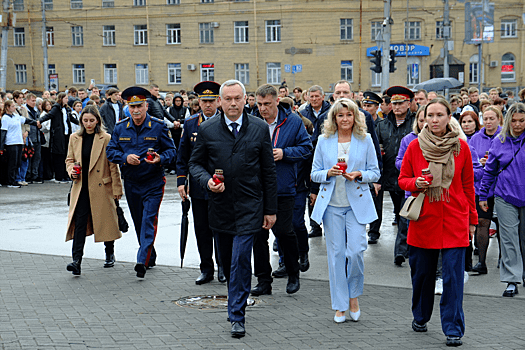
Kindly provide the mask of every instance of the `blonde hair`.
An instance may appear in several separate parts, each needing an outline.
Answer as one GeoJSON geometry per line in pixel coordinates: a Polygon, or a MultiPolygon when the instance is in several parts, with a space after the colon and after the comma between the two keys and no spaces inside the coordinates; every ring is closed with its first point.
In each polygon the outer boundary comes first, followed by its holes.
{"type": "Polygon", "coordinates": [[[336,100],[330,109],[327,118],[324,123],[323,133],[326,139],[332,135],[334,135],[337,130],[336,116],[344,107],[353,114],[354,118],[354,123],[352,128],[352,132],[357,138],[362,139],[366,138],[367,129],[366,125],[365,116],[362,112],[360,112],[356,103],[351,100],[346,98],[341,98],[343,99],[336,100]]]}
{"type": "Polygon", "coordinates": [[[419,127],[418,118],[419,120],[419,116],[422,112],[424,115],[425,110],[425,106],[420,106],[415,115],[415,118],[412,129],[413,129],[413,131],[417,136],[421,131],[421,129],[419,127]]]}
{"type": "Polygon", "coordinates": [[[495,113],[499,120],[499,125],[503,125],[503,115],[500,109],[492,105],[485,109],[483,113],[486,113],[487,111],[491,111],[495,113]]]}
{"type": "Polygon", "coordinates": [[[505,143],[506,137],[509,136],[516,137],[511,127],[511,123],[513,115],[517,113],[524,114],[525,114],[525,104],[523,103],[514,103],[509,109],[506,114],[504,122],[500,133],[499,136],[501,143],[505,143]]]}

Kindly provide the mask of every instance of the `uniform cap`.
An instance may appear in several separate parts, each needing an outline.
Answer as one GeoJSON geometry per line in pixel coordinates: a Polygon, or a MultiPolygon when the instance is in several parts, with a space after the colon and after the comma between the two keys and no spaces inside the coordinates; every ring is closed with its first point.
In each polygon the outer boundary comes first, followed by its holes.
{"type": "Polygon", "coordinates": [[[151,95],[149,91],[141,87],[136,86],[132,86],[125,89],[122,93],[122,98],[126,100],[129,106],[130,105],[137,105],[146,102],[147,98],[151,97],[151,95]]]}
{"type": "Polygon", "coordinates": [[[379,105],[383,102],[382,98],[373,92],[367,91],[365,93],[364,91],[363,97],[364,97],[362,101],[364,103],[375,104],[379,105]]]}
{"type": "Polygon", "coordinates": [[[204,81],[199,83],[194,86],[194,92],[198,95],[199,99],[209,100],[213,100],[218,98],[221,85],[215,82],[211,81],[204,81]]]}
{"type": "Polygon", "coordinates": [[[391,103],[398,103],[412,100],[414,97],[414,93],[409,89],[405,87],[401,86],[393,86],[389,88],[388,88],[386,92],[387,95],[391,97],[391,103]]]}

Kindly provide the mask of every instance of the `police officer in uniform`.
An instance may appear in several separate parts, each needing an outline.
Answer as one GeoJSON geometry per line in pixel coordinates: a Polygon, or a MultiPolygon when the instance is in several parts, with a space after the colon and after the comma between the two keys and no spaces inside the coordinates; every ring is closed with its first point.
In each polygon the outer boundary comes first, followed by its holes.
{"type": "Polygon", "coordinates": [[[201,263],[200,264],[201,275],[196,279],[195,284],[199,285],[207,283],[214,279],[214,264],[212,256],[214,246],[215,246],[215,255],[218,266],[218,281],[224,283],[226,281],[220,261],[216,245],[214,245],[214,235],[209,226],[208,215],[208,195],[207,190],[198,184],[194,178],[190,177],[188,193],[186,192],[185,185],[188,175],[188,163],[196,141],[200,125],[208,119],[221,113],[217,111],[220,84],[210,81],[203,81],[194,86],[194,90],[198,95],[201,112],[193,116],[184,123],[184,128],[179,146],[177,157],[177,183],[179,193],[183,201],[190,195],[192,200],[194,223],[194,229],[201,263]]]}
{"type": "Polygon", "coordinates": [[[165,180],[163,166],[168,165],[176,159],[176,151],[173,141],[163,120],[158,119],[147,114],[148,106],[147,99],[150,95],[149,91],[139,87],[129,87],[122,92],[122,99],[127,99],[131,116],[117,123],[106,151],[107,157],[111,162],[121,165],[121,170],[124,180],[125,193],[139,242],[139,247],[135,269],[138,278],[145,277],[146,269],[156,265],[156,254],[153,245],[157,231],[158,213],[164,192],[165,180]],[[153,151],[148,160],[148,151],[151,147],[153,151]]]}

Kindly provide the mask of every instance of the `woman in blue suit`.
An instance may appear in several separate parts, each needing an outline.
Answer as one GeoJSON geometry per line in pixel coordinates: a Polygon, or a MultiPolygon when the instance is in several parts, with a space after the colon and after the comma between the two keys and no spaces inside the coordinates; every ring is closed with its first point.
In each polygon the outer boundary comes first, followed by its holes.
{"type": "Polygon", "coordinates": [[[364,261],[363,252],[367,249],[366,224],[378,219],[369,188],[369,183],[377,182],[380,176],[377,159],[371,137],[367,132],[365,118],[353,101],[344,98],[336,101],[330,110],[324,125],[324,132],[319,138],[315,152],[311,175],[312,181],[320,183],[320,189],[311,218],[318,223],[322,221],[325,229],[332,309],[337,310],[333,321],[340,323],[346,321],[345,312],[349,309],[351,319],[356,322],[361,314],[357,298],[362,294],[364,282],[364,261]],[[337,164],[339,158],[346,158],[347,169],[344,173],[337,164]]]}

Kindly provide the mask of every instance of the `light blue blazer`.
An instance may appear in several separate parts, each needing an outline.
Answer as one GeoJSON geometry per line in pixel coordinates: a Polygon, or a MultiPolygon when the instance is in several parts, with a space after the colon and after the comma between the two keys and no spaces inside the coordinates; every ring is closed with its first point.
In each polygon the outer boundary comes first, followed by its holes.
{"type": "MultiPolygon", "coordinates": [[[[378,182],[380,175],[377,158],[374,146],[370,135],[368,133],[364,139],[360,139],[353,133],[349,151],[347,172],[358,171],[362,173],[362,181],[345,181],[348,200],[357,220],[361,224],[365,224],[370,223],[377,219],[377,215],[368,183],[378,182]]],[[[331,199],[333,191],[335,187],[336,177],[330,177],[327,181],[327,172],[337,163],[338,153],[338,132],[326,139],[324,135],[319,136],[317,145],[315,151],[311,175],[312,181],[320,183],[320,189],[316,200],[311,218],[317,223],[321,223],[325,211],[331,199]]]]}

